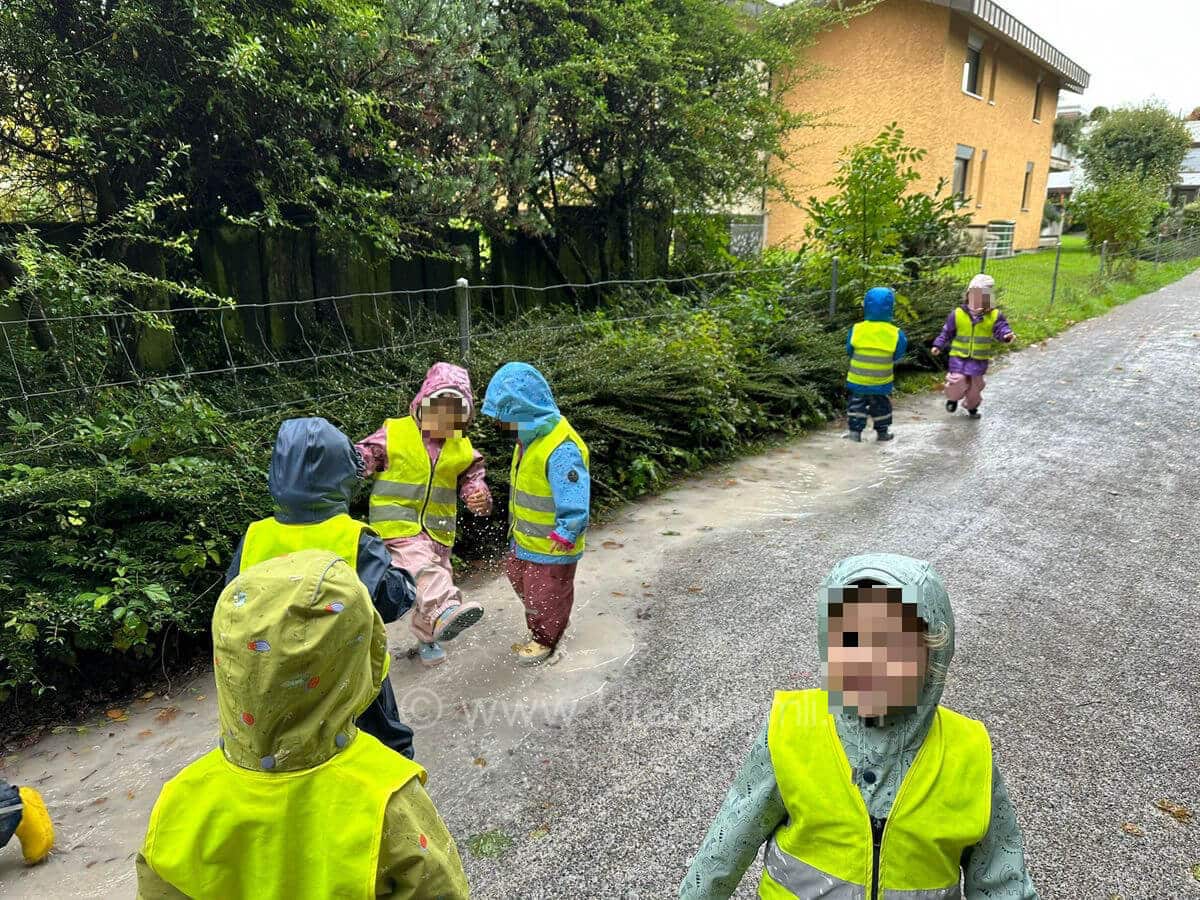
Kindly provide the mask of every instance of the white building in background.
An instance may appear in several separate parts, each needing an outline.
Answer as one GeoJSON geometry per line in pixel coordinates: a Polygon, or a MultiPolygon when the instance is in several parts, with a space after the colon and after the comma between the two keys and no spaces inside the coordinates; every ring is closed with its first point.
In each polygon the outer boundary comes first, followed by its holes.
{"type": "Polygon", "coordinates": [[[1182,165],[1179,177],[1171,192],[1171,205],[1180,206],[1195,202],[1200,196],[1200,122],[1189,121],[1185,123],[1192,137],[1192,146],[1182,165]]]}

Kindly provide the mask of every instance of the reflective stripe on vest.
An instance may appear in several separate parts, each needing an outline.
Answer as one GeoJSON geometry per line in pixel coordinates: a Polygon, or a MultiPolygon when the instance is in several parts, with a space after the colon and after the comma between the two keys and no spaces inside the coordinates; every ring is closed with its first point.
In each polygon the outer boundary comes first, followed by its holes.
{"type": "Polygon", "coordinates": [[[852,353],[847,378],[849,385],[877,387],[891,385],[894,378],[894,354],[899,342],[899,329],[891,323],[866,321],[855,324],[851,333],[852,353]]]}
{"type": "MultiPolygon", "coordinates": [[[[556,510],[547,473],[549,457],[565,441],[572,441],[579,449],[586,466],[590,467],[590,452],[564,416],[549,433],[532,441],[523,453],[519,445],[515,447],[510,474],[509,526],[512,537],[520,547],[531,552],[547,555],[563,553],[548,539],[556,525],[556,510]]],[[[580,533],[571,554],[582,552],[585,547],[585,534],[580,533]]]]}
{"type": "Polygon", "coordinates": [[[779,791],[789,814],[786,823],[777,829],[765,853],[759,895],[766,898],[825,897],[853,900],[950,900],[958,897],[962,853],[982,840],[990,822],[992,765],[990,739],[983,725],[939,706],[914,762],[903,779],[883,831],[878,861],[875,856],[871,822],[862,794],[856,786],[823,691],[777,692],[768,729],[768,743],[779,791]],[[871,884],[877,862],[879,885],[871,884]]]}
{"type": "Polygon", "coordinates": [[[164,786],[152,813],[143,851],[147,863],[160,877],[184,895],[202,900],[252,897],[256,900],[325,900],[332,897],[369,899],[376,896],[380,842],[388,799],[415,777],[425,782],[425,770],[360,730],[347,749],[312,769],[273,775],[238,768],[215,749],[191,764],[164,786]],[[337,827],[330,827],[331,810],[337,812],[337,827]]]}
{"type": "Polygon", "coordinates": [[[955,310],[955,323],[956,333],[951,345],[950,355],[962,358],[968,358],[980,360],[990,360],[993,356],[996,341],[993,334],[998,317],[998,310],[993,309],[986,313],[977,326],[972,320],[970,316],[961,306],[955,310]]]}
{"type": "Polygon", "coordinates": [[[265,560],[304,550],[326,550],[344,558],[353,570],[357,568],[357,555],[362,532],[374,533],[371,528],[345,514],[339,514],[320,522],[305,524],[292,524],[280,523],[274,518],[264,519],[251,524],[243,541],[238,574],[265,560]]]}
{"type": "Polygon", "coordinates": [[[388,468],[376,475],[370,499],[370,522],[384,539],[412,537],[424,530],[436,541],[446,546],[453,546],[456,532],[458,478],[474,461],[474,450],[468,438],[451,438],[444,441],[436,465],[432,466],[419,426],[412,416],[388,420],[385,424],[388,458],[388,468]]]}

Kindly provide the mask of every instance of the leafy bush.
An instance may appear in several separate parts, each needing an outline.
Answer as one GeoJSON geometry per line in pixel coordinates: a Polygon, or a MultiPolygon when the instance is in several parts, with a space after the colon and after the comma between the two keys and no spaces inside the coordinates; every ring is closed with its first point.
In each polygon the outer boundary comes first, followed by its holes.
{"type": "Polygon", "coordinates": [[[805,232],[821,254],[838,257],[843,282],[862,290],[871,283],[891,283],[918,279],[924,271],[935,270],[952,262],[963,249],[962,234],[969,217],[959,214],[957,199],[947,191],[944,178],[931,194],[911,190],[922,177],[916,166],[926,157],[927,151],[904,144],[904,131],[893,123],[871,142],[848,149],[838,164],[836,177],[829,183],[837,192],[824,201],[811,197],[806,208],[810,221],[805,232]]]}
{"type": "Polygon", "coordinates": [[[1148,104],[1141,107],[1118,109],[1098,120],[1096,109],[1092,114],[1092,121],[1099,121],[1082,145],[1081,156],[1090,180],[1094,183],[1102,183],[1119,176],[1137,173],[1165,188],[1175,181],[1182,163],[1191,145],[1190,133],[1179,117],[1160,105],[1148,104]]]}
{"type": "Polygon", "coordinates": [[[1161,185],[1153,179],[1147,179],[1138,171],[1116,173],[1106,181],[1083,189],[1074,196],[1072,204],[1072,215],[1086,224],[1090,246],[1097,248],[1107,241],[1110,255],[1122,255],[1135,252],[1149,233],[1156,219],[1164,210],[1165,203],[1161,185]]]}

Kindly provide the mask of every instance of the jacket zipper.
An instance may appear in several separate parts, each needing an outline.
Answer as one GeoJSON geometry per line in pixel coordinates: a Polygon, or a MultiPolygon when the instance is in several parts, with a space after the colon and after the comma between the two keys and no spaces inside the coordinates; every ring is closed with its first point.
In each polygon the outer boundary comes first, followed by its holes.
{"type": "Polygon", "coordinates": [[[882,840],[887,821],[888,820],[869,816],[871,825],[873,849],[872,860],[872,879],[871,900],[879,900],[879,871],[882,840]]]}
{"type": "Polygon", "coordinates": [[[428,460],[428,454],[426,454],[428,465],[427,487],[425,497],[420,509],[418,517],[418,524],[422,532],[426,531],[425,522],[425,515],[431,496],[435,471],[435,464],[432,460],[428,460]]]}

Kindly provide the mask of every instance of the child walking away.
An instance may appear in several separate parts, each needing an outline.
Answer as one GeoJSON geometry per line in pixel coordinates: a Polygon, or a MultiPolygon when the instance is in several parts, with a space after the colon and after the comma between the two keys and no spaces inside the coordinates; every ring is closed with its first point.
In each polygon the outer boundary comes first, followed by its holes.
{"type": "Polygon", "coordinates": [[[939,705],[954,649],[954,619],[944,583],[928,563],[898,555],[874,554],[842,560],[825,580],[818,606],[818,641],[826,690],[777,691],[770,713],[679,890],[682,900],[722,900],[731,897],[760,847],[766,845],[759,897],[855,897],[870,900],[898,897],[1037,900],[1025,863],[1021,832],[984,725],[939,705]]]}
{"type": "Polygon", "coordinates": [[[46,859],[54,845],[54,830],[45,804],[40,794],[31,787],[17,787],[0,779],[0,848],[4,848],[15,834],[19,840],[26,865],[34,865],[46,859]]]}
{"type": "Polygon", "coordinates": [[[356,571],[334,552],[310,550],[268,560],[245,571],[224,590],[213,614],[212,631],[220,736],[217,748],[190,764],[164,786],[153,810],[137,866],[139,900],[188,897],[215,900],[314,900],[337,897],[466,898],[469,892],[456,846],[425,790],[426,771],[357,728],[354,721],[386,682],[389,660],[385,627],[356,571]]]}
{"type": "MultiPolygon", "coordinates": [[[[226,583],[262,561],[296,551],[312,549],[329,550],[347,561],[362,581],[385,623],[394,622],[413,605],[414,583],[410,573],[392,565],[382,539],[365,524],[349,517],[349,505],[363,465],[349,438],[323,418],[300,418],[283,421],[278,432],[269,469],[268,486],[277,508],[275,516],[251,524],[234,554],[226,576],[226,583]]],[[[357,724],[389,747],[412,759],[414,751],[412,730],[400,720],[392,685],[385,680],[375,701],[368,707],[357,724]]]]}
{"type": "Polygon", "coordinates": [[[536,665],[552,657],[567,627],[574,599],[574,579],[578,561],[584,553],[590,506],[589,449],[558,409],[546,380],[539,371],[525,363],[507,363],[498,370],[488,386],[482,412],[497,419],[502,427],[518,435],[511,468],[509,514],[511,549],[505,572],[525,608],[530,641],[513,647],[520,665],[536,665]]]}
{"type": "Polygon", "coordinates": [[[995,281],[989,276],[981,274],[974,277],[968,287],[962,305],[952,311],[930,351],[936,356],[949,349],[948,378],[945,386],[946,408],[951,414],[956,411],[960,402],[964,402],[970,418],[978,418],[987,371],[997,342],[1013,343],[1015,335],[1002,312],[992,306],[995,281]]]}
{"type": "Polygon", "coordinates": [[[490,515],[493,501],[485,482],[486,472],[482,456],[465,436],[475,411],[468,371],[442,361],[432,366],[409,408],[410,416],[388,419],[380,429],[356,445],[365,462],[364,477],[375,477],[370,502],[370,524],[384,538],[394,564],[415,573],[417,585],[416,606],[409,623],[418,641],[421,663],[433,667],[445,661],[446,653],[440,642],[450,640],[481,619],[485,611],[479,603],[465,601],[454,583],[451,553],[456,534],[457,502],[460,495],[473,515],[490,515]]]}
{"type": "Polygon", "coordinates": [[[854,325],[847,337],[846,347],[850,362],[847,378],[847,388],[850,394],[848,414],[849,439],[860,442],[869,416],[873,421],[878,441],[890,441],[894,436],[889,431],[892,421],[892,407],[890,398],[893,388],[895,362],[903,357],[907,348],[907,339],[904,333],[892,323],[894,313],[895,295],[891,288],[877,287],[866,292],[864,303],[864,321],[854,325]]]}

